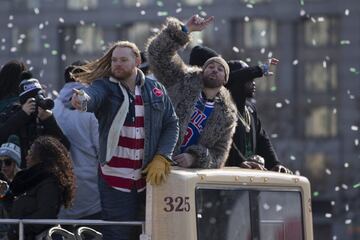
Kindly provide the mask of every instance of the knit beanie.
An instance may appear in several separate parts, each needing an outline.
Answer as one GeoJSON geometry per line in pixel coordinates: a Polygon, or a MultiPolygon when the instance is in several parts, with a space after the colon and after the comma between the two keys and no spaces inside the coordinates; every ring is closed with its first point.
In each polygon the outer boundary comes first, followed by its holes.
{"type": "Polygon", "coordinates": [[[226,84],[229,78],[229,73],[230,71],[229,66],[225,60],[221,57],[217,56],[218,57],[213,57],[207,60],[204,64],[202,69],[205,70],[208,65],[213,62],[215,62],[223,66],[223,67],[225,71],[225,80],[224,84],[226,84]]]}
{"type": "Polygon", "coordinates": [[[38,80],[32,77],[32,74],[29,72],[23,72],[21,76],[22,81],[21,81],[19,86],[20,90],[19,99],[20,97],[20,103],[22,104],[26,102],[26,100],[32,97],[35,97],[38,93],[38,92],[42,90],[42,87],[38,80]]]}
{"type": "Polygon", "coordinates": [[[7,142],[1,145],[0,150],[0,157],[6,157],[10,158],[15,161],[15,162],[18,168],[21,164],[21,150],[19,146],[19,140],[18,136],[14,135],[10,135],[7,142]]]}
{"type": "Polygon", "coordinates": [[[212,49],[205,46],[199,46],[199,45],[192,48],[190,55],[189,61],[189,65],[194,66],[202,67],[207,60],[213,57],[219,56],[219,54],[215,51],[212,49]]]}

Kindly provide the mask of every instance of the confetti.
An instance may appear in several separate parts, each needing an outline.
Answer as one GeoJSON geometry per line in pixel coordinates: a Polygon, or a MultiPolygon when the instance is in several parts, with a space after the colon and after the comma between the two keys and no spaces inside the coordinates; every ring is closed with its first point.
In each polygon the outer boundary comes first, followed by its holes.
{"type": "Polygon", "coordinates": [[[351,128],[352,131],[358,131],[359,130],[358,126],[354,125],[352,125],[351,128]]]}
{"type": "Polygon", "coordinates": [[[351,70],[349,71],[355,74],[359,74],[359,70],[358,72],[357,69],[353,67],[352,67],[348,70],[351,70]]]}
{"type": "Polygon", "coordinates": [[[161,17],[164,16],[168,16],[168,12],[166,11],[158,11],[157,14],[157,16],[161,17]]]}
{"type": "Polygon", "coordinates": [[[352,223],[352,220],[350,219],[346,219],[345,222],[346,226],[347,225],[352,223]]]}
{"type": "Polygon", "coordinates": [[[340,43],[340,45],[349,45],[351,42],[348,40],[341,40],[340,43]]]}
{"type": "Polygon", "coordinates": [[[234,46],[233,48],[232,48],[234,52],[239,53],[239,49],[238,48],[234,46]]]}

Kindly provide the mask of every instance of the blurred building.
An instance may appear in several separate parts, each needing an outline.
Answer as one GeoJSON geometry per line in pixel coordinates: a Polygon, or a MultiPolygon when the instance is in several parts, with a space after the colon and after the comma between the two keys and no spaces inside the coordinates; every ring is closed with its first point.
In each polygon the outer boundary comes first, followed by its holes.
{"type": "MultiPolygon", "coordinates": [[[[200,33],[193,34],[193,41],[190,46],[204,44],[223,54],[224,58],[246,60],[251,65],[255,65],[271,56],[278,58],[281,62],[275,70],[275,76],[257,80],[257,105],[264,124],[272,138],[281,160],[291,168],[308,177],[312,183],[315,232],[315,239],[360,239],[360,193],[359,135],[360,115],[360,0],[170,0],[162,1],[150,0],[0,0],[0,64],[4,63],[10,59],[19,58],[25,60],[39,78],[48,86],[48,90],[57,90],[63,85],[63,70],[66,65],[79,59],[94,59],[100,56],[110,41],[127,40],[135,42],[143,50],[148,37],[157,31],[167,15],[185,19],[195,13],[202,15],[214,15],[216,19],[213,26],[200,33]]],[[[181,53],[186,59],[189,47],[181,53]]]]}

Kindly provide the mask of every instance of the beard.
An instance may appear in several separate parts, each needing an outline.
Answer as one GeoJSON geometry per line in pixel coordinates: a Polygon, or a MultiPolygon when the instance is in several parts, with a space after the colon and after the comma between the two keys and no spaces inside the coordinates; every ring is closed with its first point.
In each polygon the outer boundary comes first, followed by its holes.
{"type": "Polygon", "coordinates": [[[224,82],[224,80],[222,79],[217,78],[213,78],[209,77],[211,75],[207,76],[204,76],[203,74],[203,83],[205,88],[210,88],[210,89],[214,88],[218,88],[222,86],[223,86],[224,82]]]}
{"type": "Polygon", "coordinates": [[[120,81],[126,80],[127,79],[132,75],[132,71],[120,70],[116,69],[112,69],[111,72],[111,76],[116,79],[120,81]]]}

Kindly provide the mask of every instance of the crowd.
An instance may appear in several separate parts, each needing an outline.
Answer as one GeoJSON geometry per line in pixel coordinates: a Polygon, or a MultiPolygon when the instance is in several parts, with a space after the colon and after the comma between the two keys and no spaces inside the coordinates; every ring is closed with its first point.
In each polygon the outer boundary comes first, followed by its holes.
{"type": "MultiPolygon", "coordinates": [[[[204,18],[194,15],[185,24],[174,18],[168,18],[160,31],[148,41],[144,55],[135,44],[127,41],[119,41],[111,45],[104,55],[91,62],[77,61],[66,68],[64,74],[65,83],[56,100],[48,99],[40,81],[32,76],[23,62],[14,60],[3,65],[0,71],[0,180],[1,210],[2,218],[37,218],[98,219],[120,221],[144,220],[146,184],[159,185],[165,182],[172,166],[177,165],[184,168],[219,168],[227,166],[291,173],[279,160],[268,136],[262,125],[254,104],[250,101],[255,95],[255,79],[270,74],[269,66],[279,63],[274,58],[259,66],[250,67],[242,60],[226,60],[217,52],[207,47],[197,46],[192,49],[187,65],[176,52],[190,41],[191,32],[202,31],[213,21],[213,17],[204,18]]],[[[100,229],[104,239],[136,239],[140,230],[133,227],[105,226],[100,229]]],[[[49,226],[27,225],[25,229],[25,239],[34,239],[49,226]]],[[[17,228],[3,225],[0,229],[2,239],[18,239],[17,228]]]]}

